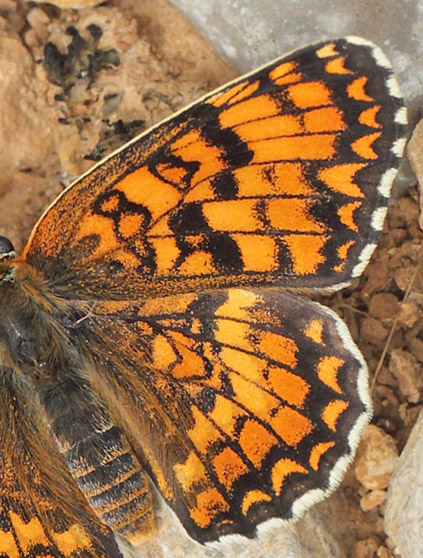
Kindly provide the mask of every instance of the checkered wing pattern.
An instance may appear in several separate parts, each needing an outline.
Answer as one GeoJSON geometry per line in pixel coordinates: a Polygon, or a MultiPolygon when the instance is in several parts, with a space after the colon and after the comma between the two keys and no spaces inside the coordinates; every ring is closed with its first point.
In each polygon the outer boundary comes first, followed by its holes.
{"type": "MultiPolygon", "coordinates": [[[[149,426],[131,432],[142,461],[167,501],[174,509],[190,534],[202,542],[235,532],[252,535],[257,524],[273,517],[294,518],[314,501],[320,500],[336,486],[356,445],[357,433],[369,419],[371,405],[366,393],[367,371],[363,360],[342,321],[327,308],[298,296],[273,290],[230,289],[208,293],[150,299],[140,304],[104,303],[96,307],[96,317],[87,318],[93,330],[107,340],[107,350],[116,356],[105,381],[96,377],[93,383],[113,382],[114,390],[110,400],[121,397],[123,377],[126,395],[119,403],[131,416],[137,412],[137,424],[149,426]],[[123,348],[127,373],[117,363],[123,348]]],[[[99,345],[96,350],[100,361],[106,348],[99,345]]]]}

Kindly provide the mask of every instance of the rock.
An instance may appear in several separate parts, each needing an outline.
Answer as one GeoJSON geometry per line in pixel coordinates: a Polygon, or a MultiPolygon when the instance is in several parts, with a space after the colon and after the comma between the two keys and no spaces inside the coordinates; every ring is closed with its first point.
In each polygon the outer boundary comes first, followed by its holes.
{"type": "MultiPolygon", "coordinates": [[[[384,386],[397,386],[398,383],[396,378],[389,370],[386,366],[382,366],[377,379],[378,383],[383,385],[384,386]]],[[[399,404],[397,400],[395,400],[395,404],[399,404]]]]}
{"type": "Polygon", "coordinates": [[[407,231],[404,229],[399,228],[397,229],[391,230],[388,238],[391,243],[391,247],[393,247],[401,245],[404,241],[407,236],[407,231]]]}
{"type": "Polygon", "coordinates": [[[423,408],[421,404],[419,405],[414,405],[410,406],[406,403],[404,403],[399,406],[399,413],[404,425],[406,428],[414,425],[421,410],[423,408]]]}
{"type": "Polygon", "coordinates": [[[398,461],[398,454],[394,439],[381,429],[374,425],[369,425],[365,431],[357,455],[355,466],[355,475],[359,482],[369,490],[381,490],[387,487],[389,482],[390,477],[398,461]]]}
{"type": "Polygon", "coordinates": [[[374,490],[367,493],[361,498],[360,502],[360,506],[363,511],[367,512],[381,505],[386,499],[386,490],[374,490]]]}
{"type": "Polygon", "coordinates": [[[423,228],[423,155],[423,120],[420,120],[414,129],[412,136],[409,141],[407,148],[407,154],[412,168],[417,178],[420,195],[420,215],[419,220],[420,228],[423,228]]]}
{"type": "Polygon", "coordinates": [[[412,339],[411,339],[408,345],[408,348],[410,352],[414,355],[419,362],[423,363],[423,341],[416,337],[412,339]]]}
{"type": "Polygon", "coordinates": [[[395,544],[392,539],[388,536],[387,535],[384,542],[386,546],[389,550],[394,550],[395,548],[395,544]]]}
{"type": "Polygon", "coordinates": [[[48,26],[51,21],[45,11],[38,7],[34,7],[27,15],[27,20],[30,27],[25,36],[26,43],[31,47],[35,47],[39,41],[40,42],[45,43],[48,37],[48,26]]]}
{"type": "Polygon", "coordinates": [[[279,523],[260,532],[258,538],[232,537],[224,538],[222,542],[213,544],[213,547],[203,546],[188,538],[183,528],[166,506],[160,501],[157,506],[158,518],[159,553],[154,543],[149,542],[143,544],[135,558],[252,558],[269,558],[270,556],[288,558],[345,558],[345,553],[327,527],[324,515],[319,513],[318,509],[313,508],[297,523],[279,523]],[[281,548],[283,553],[279,554],[281,548]]]}
{"type": "Polygon", "coordinates": [[[423,367],[412,354],[400,349],[392,349],[389,365],[389,370],[397,378],[400,390],[406,399],[412,403],[417,403],[423,399],[423,367]]]}
{"type": "Polygon", "coordinates": [[[381,292],[374,295],[371,299],[369,305],[369,314],[372,316],[381,320],[392,320],[398,313],[400,308],[398,299],[394,294],[390,293],[385,293],[381,292]]]}
{"type": "Polygon", "coordinates": [[[0,234],[11,238],[17,250],[21,250],[34,224],[45,208],[62,190],[62,181],[67,183],[94,164],[84,158],[97,149],[100,158],[134,136],[119,136],[113,124],[142,121],[148,126],[169,115],[221,83],[234,77],[234,73],[211,50],[180,13],[172,6],[156,1],[154,7],[155,20],[151,22],[157,44],[154,52],[141,33],[137,22],[146,20],[138,11],[146,8],[144,3],[137,2],[133,10],[119,3],[119,8],[99,6],[94,9],[56,11],[24,3],[19,10],[19,17],[14,18],[13,3],[1,0],[0,33],[0,176],[0,234]],[[94,76],[87,77],[79,65],[99,53],[116,52],[120,62],[118,66],[107,64],[96,69],[94,76]],[[56,49],[56,66],[70,73],[63,87],[50,80],[44,49],[46,43],[56,49]],[[90,45],[94,40],[86,29],[93,25],[100,30],[100,36],[92,51],[84,51],[85,58],[81,61],[78,48],[68,49],[72,39],[67,30],[71,28],[90,45]],[[172,58],[161,50],[163,44],[172,44],[172,58]],[[161,25],[160,10],[167,15],[166,31],[161,25]],[[110,136],[117,143],[107,144],[110,136]]]}
{"type": "Polygon", "coordinates": [[[405,225],[407,229],[415,224],[420,216],[420,212],[419,207],[415,201],[415,200],[410,197],[402,197],[398,203],[398,207],[405,221],[405,225]]]}
{"type": "Polygon", "coordinates": [[[373,390],[374,397],[375,417],[375,423],[384,433],[395,435],[398,429],[399,417],[398,407],[399,403],[393,389],[388,387],[388,386],[376,383],[376,384],[373,390]]]}
{"type": "Polygon", "coordinates": [[[375,257],[370,262],[364,273],[366,280],[361,292],[362,299],[368,301],[373,295],[375,293],[383,289],[387,284],[389,280],[389,271],[388,264],[389,258],[386,250],[384,251],[380,249],[375,253],[375,257]]]}
{"type": "Polygon", "coordinates": [[[5,192],[15,178],[14,174],[17,170],[34,169],[39,170],[46,162],[51,160],[56,146],[61,140],[63,136],[56,123],[58,115],[54,108],[50,106],[46,96],[48,85],[43,77],[37,72],[30,55],[18,35],[6,32],[0,30],[0,51],[1,55],[0,74],[0,111],[2,122],[0,129],[0,192],[5,192]],[[34,138],[37,138],[37,148],[34,150],[34,138]]]}
{"type": "Polygon", "coordinates": [[[406,327],[411,328],[423,314],[421,308],[417,302],[413,300],[405,300],[400,303],[400,307],[398,315],[398,324],[406,327]]]}
{"type": "Polygon", "coordinates": [[[394,556],[390,550],[384,546],[380,546],[377,550],[376,554],[377,558],[394,558],[394,556]]]}
{"type": "Polygon", "coordinates": [[[394,280],[396,284],[400,290],[405,292],[413,282],[415,279],[415,273],[416,271],[414,266],[408,265],[407,267],[403,266],[396,269],[394,273],[394,280]]]}
{"type": "Polygon", "coordinates": [[[404,449],[401,454],[399,461],[389,483],[384,520],[386,532],[392,540],[399,555],[403,558],[423,558],[423,467],[422,463],[423,449],[423,412],[421,412],[404,449]]]}
{"type": "Polygon", "coordinates": [[[359,541],[353,545],[351,553],[351,558],[374,558],[376,552],[380,545],[380,541],[377,536],[373,536],[366,539],[359,541]]]}
{"type": "Polygon", "coordinates": [[[370,343],[377,346],[381,346],[385,341],[387,337],[389,332],[380,321],[372,317],[367,317],[362,321],[360,330],[361,338],[365,339],[370,343]]]}

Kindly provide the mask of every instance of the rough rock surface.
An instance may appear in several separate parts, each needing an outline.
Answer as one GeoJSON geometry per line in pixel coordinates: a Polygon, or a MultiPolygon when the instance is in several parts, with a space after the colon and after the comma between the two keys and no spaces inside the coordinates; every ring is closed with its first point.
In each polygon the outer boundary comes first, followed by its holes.
{"type": "Polygon", "coordinates": [[[331,518],[324,512],[324,508],[316,507],[308,512],[299,523],[290,524],[261,531],[259,537],[254,539],[248,539],[244,537],[228,537],[221,542],[203,546],[196,543],[188,538],[178,521],[174,518],[173,513],[159,504],[156,509],[158,513],[158,524],[161,537],[160,545],[154,547],[150,546],[150,542],[140,550],[139,558],[184,558],[267,558],[271,556],[277,558],[345,558],[345,551],[333,535],[329,526],[331,518]]]}
{"type": "Polygon", "coordinates": [[[422,194],[423,188],[423,120],[420,120],[417,124],[409,141],[407,151],[409,161],[414,172],[419,179],[418,184],[420,195],[420,216],[419,223],[421,228],[423,228],[423,214],[422,210],[423,204],[423,198],[422,194]]]}
{"type": "Polygon", "coordinates": [[[0,207],[0,234],[10,236],[19,251],[44,207],[72,180],[104,156],[136,134],[234,76],[232,70],[216,57],[212,51],[177,11],[163,0],[139,2],[128,0],[119,7],[99,7],[88,10],[53,10],[46,5],[19,4],[16,0],[1,0],[0,25],[0,193],[3,197],[0,207]],[[90,59],[95,61],[95,71],[90,70],[90,59]]]}
{"type": "Polygon", "coordinates": [[[422,71],[415,63],[423,57],[423,37],[422,32],[423,0],[400,2],[396,0],[378,0],[371,2],[364,0],[355,0],[345,3],[334,0],[320,0],[313,2],[290,0],[275,2],[271,0],[211,0],[199,3],[195,0],[170,0],[191,19],[217,50],[242,71],[247,71],[287,52],[312,42],[349,35],[358,35],[373,41],[385,49],[397,72],[406,98],[417,111],[422,95],[421,87],[422,71]]]}
{"type": "Polygon", "coordinates": [[[397,467],[391,479],[389,487],[385,510],[385,525],[386,531],[393,541],[401,558],[423,558],[423,412],[421,412],[408,441],[402,453],[397,467]]]}

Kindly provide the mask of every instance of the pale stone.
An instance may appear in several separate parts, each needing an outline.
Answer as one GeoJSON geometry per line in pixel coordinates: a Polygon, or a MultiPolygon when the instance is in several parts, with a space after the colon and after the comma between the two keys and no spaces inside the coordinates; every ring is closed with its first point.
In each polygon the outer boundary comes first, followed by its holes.
{"type": "Polygon", "coordinates": [[[386,547],[382,546],[377,549],[377,553],[376,554],[378,558],[393,558],[393,555],[386,547]]]}
{"type": "Polygon", "coordinates": [[[398,349],[392,350],[389,365],[389,370],[397,378],[400,389],[405,398],[412,403],[417,403],[423,399],[423,367],[411,353],[398,349]]]}
{"type": "Polygon", "coordinates": [[[391,478],[389,485],[384,518],[386,532],[392,540],[398,554],[403,558],[423,558],[423,430],[423,412],[421,412],[404,449],[401,454],[398,464],[391,478]]]}
{"type": "Polygon", "coordinates": [[[311,510],[297,523],[280,522],[272,527],[260,531],[258,538],[249,539],[241,536],[234,536],[224,537],[222,541],[203,546],[190,539],[181,525],[169,508],[159,501],[156,507],[158,518],[158,531],[156,535],[147,539],[137,551],[134,558],[263,558],[275,557],[286,558],[345,558],[345,553],[332,534],[325,523],[325,519],[316,508],[311,510]],[[280,554],[278,549],[283,549],[280,554]]]}
{"type": "Polygon", "coordinates": [[[392,437],[387,434],[381,429],[374,425],[369,425],[365,431],[357,455],[355,467],[355,474],[360,483],[370,490],[385,489],[388,485],[390,477],[398,461],[398,454],[395,443],[392,437]]]}
{"type": "Polygon", "coordinates": [[[422,310],[420,306],[416,301],[410,300],[406,300],[401,302],[400,306],[400,310],[398,316],[398,323],[408,328],[412,327],[422,315],[422,310]]]}
{"type": "Polygon", "coordinates": [[[419,221],[420,227],[423,228],[423,162],[423,120],[420,120],[415,128],[407,146],[407,154],[412,168],[417,178],[420,195],[420,209],[421,209],[419,221]]]}
{"type": "Polygon", "coordinates": [[[365,512],[369,511],[381,505],[386,499],[386,491],[382,490],[374,490],[367,493],[362,497],[360,501],[360,505],[361,509],[365,512]]]}

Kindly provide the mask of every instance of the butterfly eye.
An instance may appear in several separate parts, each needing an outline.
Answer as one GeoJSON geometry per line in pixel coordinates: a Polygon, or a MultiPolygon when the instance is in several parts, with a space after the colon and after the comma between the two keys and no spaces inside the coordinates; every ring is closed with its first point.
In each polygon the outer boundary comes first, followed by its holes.
{"type": "Polygon", "coordinates": [[[11,241],[7,238],[3,236],[0,236],[0,262],[9,259],[13,259],[16,255],[16,253],[13,245],[11,241]]]}

